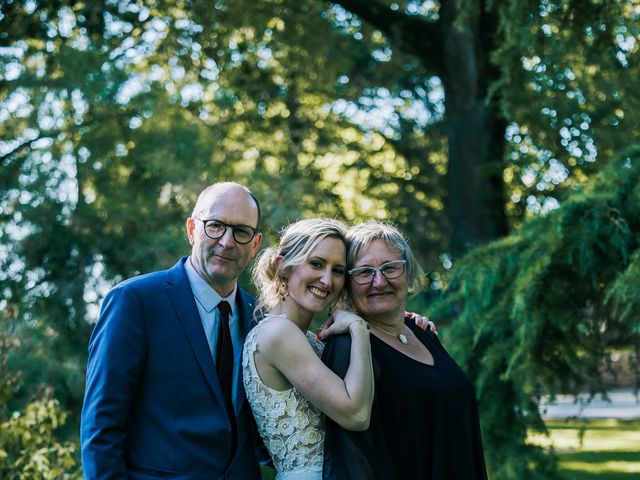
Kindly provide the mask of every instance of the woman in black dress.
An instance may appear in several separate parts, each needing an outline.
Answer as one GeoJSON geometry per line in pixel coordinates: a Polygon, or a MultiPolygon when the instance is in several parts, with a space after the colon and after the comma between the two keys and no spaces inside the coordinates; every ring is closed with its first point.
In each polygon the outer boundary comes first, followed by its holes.
{"type": "MultiPolygon", "coordinates": [[[[424,276],[406,241],[394,227],[384,223],[370,222],[351,227],[348,236],[350,246],[347,257],[349,272],[347,287],[351,301],[356,310],[371,326],[371,348],[373,359],[375,392],[370,428],[363,432],[349,432],[327,418],[323,478],[328,479],[394,479],[470,480],[487,478],[475,394],[468,377],[448,354],[432,332],[423,330],[404,315],[407,296],[421,287],[424,276]]],[[[323,361],[339,375],[344,376],[349,364],[350,336],[341,335],[331,339],[325,347],[323,361]]]]}

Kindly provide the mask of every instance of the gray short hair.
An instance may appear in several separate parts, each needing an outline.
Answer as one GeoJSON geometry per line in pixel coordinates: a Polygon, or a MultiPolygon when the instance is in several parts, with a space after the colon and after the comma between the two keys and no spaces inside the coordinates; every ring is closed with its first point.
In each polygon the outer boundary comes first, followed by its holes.
{"type": "Polygon", "coordinates": [[[376,240],[382,240],[391,248],[401,254],[406,263],[406,272],[409,289],[409,293],[414,294],[421,290],[426,284],[425,273],[418,263],[407,241],[395,226],[385,222],[373,221],[358,224],[350,227],[347,233],[348,250],[347,255],[347,267],[352,269],[361,251],[376,240]]]}

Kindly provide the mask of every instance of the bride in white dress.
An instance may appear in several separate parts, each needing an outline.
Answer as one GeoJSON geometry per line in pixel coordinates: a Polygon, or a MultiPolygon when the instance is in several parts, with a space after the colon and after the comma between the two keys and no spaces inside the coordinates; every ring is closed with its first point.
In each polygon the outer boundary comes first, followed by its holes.
{"type": "Polygon", "coordinates": [[[242,367],[245,390],[261,435],[274,463],[278,480],[320,480],[322,476],[324,441],[323,413],[345,428],[352,430],[367,430],[369,422],[373,393],[372,369],[368,326],[358,315],[341,310],[334,313],[333,322],[321,332],[322,339],[337,333],[349,333],[352,338],[351,360],[345,379],[341,379],[320,361],[323,345],[308,329],[315,315],[336,302],[343,290],[346,274],[346,226],[334,220],[310,219],[293,223],[283,232],[279,246],[265,249],[254,269],[254,280],[259,291],[260,306],[267,310],[265,317],[245,338],[242,367]]]}

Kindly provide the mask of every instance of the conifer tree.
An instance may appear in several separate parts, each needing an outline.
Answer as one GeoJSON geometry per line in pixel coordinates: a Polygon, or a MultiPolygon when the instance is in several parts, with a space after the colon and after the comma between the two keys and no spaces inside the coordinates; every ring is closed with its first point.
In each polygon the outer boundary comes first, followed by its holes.
{"type": "Polygon", "coordinates": [[[638,144],[623,153],[605,169],[566,199],[558,210],[527,221],[516,233],[471,251],[455,266],[443,299],[437,306],[433,317],[452,320],[445,344],[474,379],[478,397],[488,464],[495,479],[547,478],[554,473],[554,457],[525,441],[530,430],[546,431],[538,409],[543,394],[606,392],[605,374],[609,368],[609,354],[617,348],[633,351],[633,369],[638,374],[640,343],[640,168],[640,148],[638,144]]]}

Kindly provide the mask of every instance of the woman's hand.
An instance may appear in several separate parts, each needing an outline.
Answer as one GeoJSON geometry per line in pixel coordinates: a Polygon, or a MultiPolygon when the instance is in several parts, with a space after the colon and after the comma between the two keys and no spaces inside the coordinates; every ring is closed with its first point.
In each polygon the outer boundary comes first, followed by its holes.
{"type": "Polygon", "coordinates": [[[411,312],[405,312],[405,316],[409,318],[414,320],[416,325],[423,330],[429,329],[433,334],[437,335],[438,333],[434,323],[428,317],[424,317],[419,314],[411,312]]]}
{"type": "Polygon", "coordinates": [[[336,334],[349,333],[350,325],[358,321],[357,325],[361,325],[366,328],[366,322],[359,316],[347,310],[337,309],[329,316],[317,338],[324,341],[336,334]]]}

